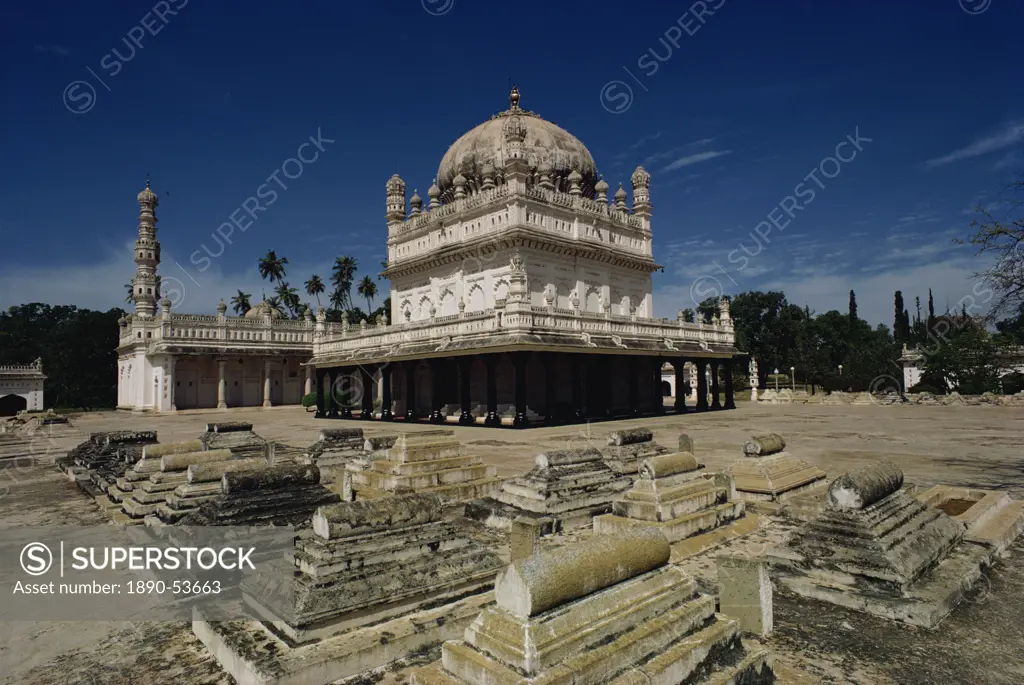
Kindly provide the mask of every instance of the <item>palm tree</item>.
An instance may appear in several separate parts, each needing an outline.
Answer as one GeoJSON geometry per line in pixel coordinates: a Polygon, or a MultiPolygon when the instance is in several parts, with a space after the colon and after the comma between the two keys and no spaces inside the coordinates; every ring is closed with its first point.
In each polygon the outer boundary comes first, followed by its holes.
{"type": "Polygon", "coordinates": [[[332,271],[331,281],[336,290],[341,294],[343,306],[339,308],[347,308],[351,307],[351,303],[350,294],[354,276],[357,266],[357,260],[350,256],[344,255],[336,258],[332,271]]]}
{"type": "Polygon", "coordinates": [[[329,302],[333,310],[340,312],[344,310],[345,299],[341,290],[336,288],[332,291],[329,302]]]}
{"type": "Polygon", "coordinates": [[[251,309],[250,299],[251,295],[242,291],[239,289],[236,295],[231,298],[231,302],[233,310],[237,315],[242,316],[251,309]]]}
{"type": "Polygon", "coordinates": [[[286,307],[291,318],[297,318],[300,299],[297,290],[284,281],[281,281],[276,288],[275,292],[281,303],[286,307]]]}
{"type": "Polygon", "coordinates": [[[273,309],[278,312],[283,316],[286,315],[281,299],[276,295],[264,301],[273,309]]]}
{"type": "Polygon", "coordinates": [[[358,294],[366,298],[368,306],[368,311],[372,311],[372,299],[377,293],[377,287],[374,281],[369,275],[365,275],[357,288],[358,294]]]}
{"type": "MultiPolygon", "coordinates": [[[[385,259],[380,262],[381,267],[383,271],[387,270],[388,266],[388,261],[385,259]]],[[[378,274],[378,280],[382,280],[383,276],[382,274],[378,274]]]]}
{"type": "Polygon", "coordinates": [[[308,295],[316,297],[319,306],[321,306],[319,295],[325,292],[326,288],[319,276],[317,274],[313,274],[310,279],[305,282],[305,290],[308,295]]]}
{"type": "Polygon", "coordinates": [[[125,284],[126,291],[126,295],[125,302],[131,304],[135,302],[134,287],[132,282],[125,284]]]}
{"type": "Polygon", "coordinates": [[[267,279],[272,283],[283,280],[286,273],[285,267],[288,263],[288,259],[284,257],[277,257],[276,252],[272,250],[268,250],[267,254],[259,259],[258,264],[259,273],[262,278],[267,279]]]}

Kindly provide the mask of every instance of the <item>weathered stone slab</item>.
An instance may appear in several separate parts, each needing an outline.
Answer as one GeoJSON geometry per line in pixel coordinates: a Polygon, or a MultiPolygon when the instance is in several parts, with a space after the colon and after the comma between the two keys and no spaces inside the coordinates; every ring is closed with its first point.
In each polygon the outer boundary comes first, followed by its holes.
{"type": "Polygon", "coordinates": [[[647,428],[638,428],[630,430],[618,431],[610,434],[607,441],[609,445],[604,448],[603,452],[606,463],[615,473],[625,475],[635,475],[644,459],[655,456],[667,454],[668,450],[653,440],[653,432],[647,428]]]}
{"type": "Polygon", "coordinates": [[[830,506],[842,509],[852,509],[861,510],[902,489],[904,476],[902,471],[894,462],[880,461],[857,469],[842,475],[831,483],[828,490],[828,502],[830,506]]]}
{"type": "Polygon", "coordinates": [[[692,440],[688,434],[683,433],[678,436],[678,452],[692,454],[694,454],[694,449],[692,440]]]}
{"type": "Polygon", "coordinates": [[[207,423],[205,429],[207,433],[247,432],[253,430],[253,424],[248,422],[229,421],[225,422],[207,423]]]}
{"type": "Polygon", "coordinates": [[[193,463],[187,467],[186,476],[187,483],[194,484],[209,482],[220,482],[224,474],[230,472],[265,468],[270,465],[265,459],[257,457],[252,457],[241,459],[226,459],[217,461],[193,463]]]}
{"type": "Polygon", "coordinates": [[[386,435],[380,436],[367,437],[364,442],[363,451],[374,452],[392,448],[398,439],[398,435],[386,435]]]}
{"type": "Polygon", "coordinates": [[[376,529],[416,525],[440,521],[442,516],[442,501],[437,495],[413,494],[400,497],[345,503],[320,508],[313,517],[313,529],[316,534],[325,539],[335,539],[368,533],[376,529]]]}
{"type": "Polygon", "coordinates": [[[178,454],[201,451],[205,448],[201,440],[192,440],[177,443],[155,444],[144,446],[142,450],[142,460],[157,460],[166,455],[178,454]]]}
{"type": "Polygon", "coordinates": [[[620,446],[644,442],[648,442],[653,440],[653,432],[648,428],[636,428],[617,431],[613,432],[608,436],[607,443],[610,446],[620,446]]]}
{"type": "Polygon", "coordinates": [[[557,466],[565,466],[590,462],[594,462],[602,460],[602,454],[595,448],[590,447],[579,449],[550,450],[537,456],[535,460],[537,467],[542,468],[549,468],[557,466]]]}
{"type": "Polygon", "coordinates": [[[222,492],[226,495],[270,489],[288,488],[292,486],[313,485],[319,484],[319,471],[316,467],[305,465],[283,465],[224,473],[222,477],[222,492]]]}
{"type": "Polygon", "coordinates": [[[702,466],[691,453],[675,453],[645,459],[639,471],[640,478],[654,480],[674,475],[699,470],[702,466]]]}
{"type": "Polygon", "coordinates": [[[227,460],[232,458],[231,450],[221,449],[219,450],[208,450],[191,452],[167,454],[161,457],[160,471],[183,471],[193,464],[207,463],[227,460]]]}
{"type": "Polygon", "coordinates": [[[719,611],[737,620],[741,631],[763,637],[769,636],[773,629],[773,590],[768,570],[769,566],[766,559],[733,555],[718,555],[716,559],[719,584],[719,611]]]}
{"type": "Polygon", "coordinates": [[[760,436],[754,436],[744,444],[743,449],[745,455],[750,456],[766,456],[781,452],[785,449],[786,444],[784,439],[779,434],[771,433],[771,434],[760,436]]]}

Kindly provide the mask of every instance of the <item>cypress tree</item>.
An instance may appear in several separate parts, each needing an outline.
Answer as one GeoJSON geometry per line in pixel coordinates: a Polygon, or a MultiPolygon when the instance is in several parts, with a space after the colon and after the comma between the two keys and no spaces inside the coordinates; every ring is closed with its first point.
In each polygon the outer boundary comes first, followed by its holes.
{"type": "Polygon", "coordinates": [[[849,316],[851,323],[855,322],[857,319],[857,306],[856,302],[855,293],[852,288],[849,292],[849,316]]]}
{"type": "Polygon", "coordinates": [[[894,315],[893,332],[896,343],[906,342],[904,335],[903,325],[904,321],[904,305],[902,292],[898,290],[894,292],[894,315]]]}

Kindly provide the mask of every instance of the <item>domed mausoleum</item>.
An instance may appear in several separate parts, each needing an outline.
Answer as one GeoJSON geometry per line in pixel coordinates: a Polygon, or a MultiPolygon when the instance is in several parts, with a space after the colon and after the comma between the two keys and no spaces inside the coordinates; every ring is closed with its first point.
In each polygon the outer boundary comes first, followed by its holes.
{"type": "MultiPolygon", "coordinates": [[[[520,92],[513,88],[507,108],[464,134],[448,148],[424,200],[416,191],[407,200],[405,181],[396,174],[385,183],[388,262],[383,275],[391,281],[391,325],[328,324],[320,313],[312,342],[318,392],[318,417],[373,418],[515,426],[663,413],[661,367],[668,361],[680,374],[687,361],[697,368],[697,409],[719,408],[718,376],[724,377],[725,409],[733,406],[730,366],[738,353],[727,301],[711,324],[653,318],[651,273],[659,269],[652,256],[651,174],[639,165],[629,179],[632,197],[620,184],[612,196],[585,144],[567,131],[520,106],[520,92]],[[358,406],[345,405],[343,398],[359,398],[358,406]]],[[[678,392],[675,410],[685,411],[683,394],[678,392]]]]}

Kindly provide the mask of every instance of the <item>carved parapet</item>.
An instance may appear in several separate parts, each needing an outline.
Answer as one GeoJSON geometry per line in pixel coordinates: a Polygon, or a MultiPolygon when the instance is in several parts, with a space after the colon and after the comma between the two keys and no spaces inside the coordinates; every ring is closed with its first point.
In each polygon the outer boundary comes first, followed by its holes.
{"type": "Polygon", "coordinates": [[[904,480],[904,475],[901,469],[891,461],[881,461],[849,472],[841,476],[831,483],[828,493],[828,501],[830,506],[838,509],[861,510],[879,501],[902,488],[904,480]]]}
{"type": "Polygon", "coordinates": [[[665,565],[671,556],[668,539],[659,531],[649,528],[638,528],[624,533],[593,539],[567,553],[565,549],[554,549],[543,551],[509,566],[497,579],[495,589],[498,607],[522,618],[528,618],[665,565]]]}
{"type": "Polygon", "coordinates": [[[440,521],[442,517],[442,501],[439,496],[428,494],[413,494],[402,496],[343,503],[321,507],[313,517],[313,529],[315,534],[324,539],[338,539],[367,533],[440,521]]]}

